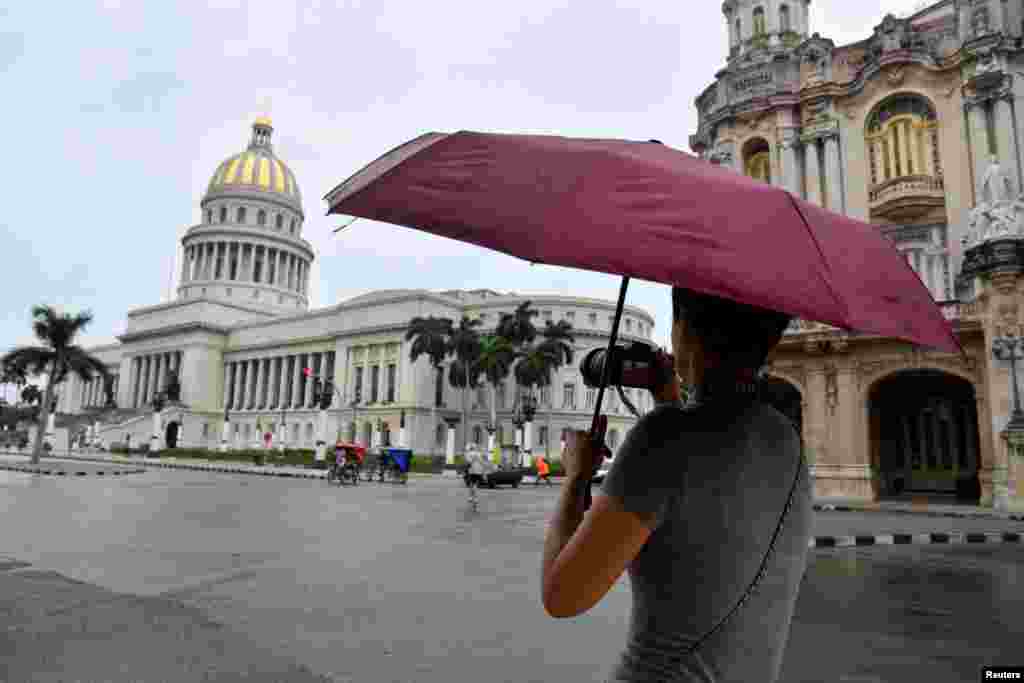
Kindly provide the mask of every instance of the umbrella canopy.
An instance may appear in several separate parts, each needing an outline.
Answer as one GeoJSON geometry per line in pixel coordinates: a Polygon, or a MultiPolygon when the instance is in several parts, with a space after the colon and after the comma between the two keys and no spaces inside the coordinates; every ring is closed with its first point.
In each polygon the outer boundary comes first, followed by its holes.
{"type": "Polygon", "coordinates": [[[461,132],[451,134],[427,133],[385,154],[326,194],[330,214],[342,214],[397,224],[500,251],[532,262],[580,268],[665,283],[848,329],[890,337],[949,352],[962,352],[954,332],[922,282],[903,257],[875,227],[804,202],[785,191],[660,144],[633,141],[461,132]]]}

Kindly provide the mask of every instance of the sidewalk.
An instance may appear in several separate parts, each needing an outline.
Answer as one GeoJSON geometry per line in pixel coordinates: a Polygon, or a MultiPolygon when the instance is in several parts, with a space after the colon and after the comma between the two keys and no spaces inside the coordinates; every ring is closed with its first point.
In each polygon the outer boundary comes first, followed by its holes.
{"type": "Polygon", "coordinates": [[[924,501],[920,502],[896,500],[886,500],[877,502],[858,504],[814,504],[814,510],[821,512],[856,512],[896,514],[910,514],[934,517],[965,518],[998,519],[1024,521],[1024,513],[1002,512],[985,507],[957,504],[947,504],[924,501]]]}
{"type": "MultiPolygon", "coordinates": [[[[125,456],[100,453],[88,454],[52,454],[43,457],[37,467],[62,461],[72,462],[104,463],[137,465],[147,468],[183,469],[196,471],[314,479],[325,479],[327,470],[317,470],[296,466],[269,464],[258,466],[235,461],[210,461],[193,458],[177,458],[171,457],[149,458],[141,456],[125,456]]],[[[12,459],[20,459],[28,466],[30,455],[7,451],[0,453],[6,464],[12,459]]],[[[409,472],[409,478],[426,478],[437,476],[432,474],[409,472]]],[[[273,460],[273,456],[268,456],[267,460],[273,460]]]]}

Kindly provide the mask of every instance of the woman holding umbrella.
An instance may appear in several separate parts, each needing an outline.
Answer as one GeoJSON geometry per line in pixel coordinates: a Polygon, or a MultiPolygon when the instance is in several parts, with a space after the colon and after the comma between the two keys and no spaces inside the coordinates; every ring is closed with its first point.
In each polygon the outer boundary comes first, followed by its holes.
{"type": "Polygon", "coordinates": [[[775,188],[657,143],[620,140],[460,131],[424,134],[386,153],[340,184],[325,197],[332,213],[389,222],[492,249],[536,263],[621,275],[622,281],[605,358],[611,358],[631,277],[673,286],[675,372],[665,356],[665,370],[647,383],[659,404],[632,429],[588,514],[591,476],[600,463],[606,419],[599,415],[604,389],[623,382],[611,380],[613,362],[603,363],[590,434],[572,433],[565,458],[567,475],[545,543],[542,577],[542,604],[553,617],[575,616],[592,608],[628,569],[635,607],[627,646],[613,675],[616,681],[774,681],[778,676],[810,537],[811,493],[799,437],[790,421],[757,399],[756,375],[793,316],[963,355],[953,328],[900,252],[872,225],[836,214],[775,188]],[[681,406],[677,374],[696,387],[695,397],[681,406]]]}
{"type": "Polygon", "coordinates": [[[812,495],[799,436],[786,416],[758,400],[756,376],[769,351],[778,343],[791,318],[785,315],[674,287],[673,361],[662,353],[663,371],[652,393],[658,405],[630,431],[590,511],[584,516],[584,493],[601,461],[600,450],[586,431],[571,432],[565,458],[566,480],[545,543],[543,566],[543,604],[551,617],[578,616],[598,603],[627,569],[632,583],[633,613],[627,645],[612,675],[613,681],[775,681],[780,669],[811,535],[812,495]],[[686,406],[680,401],[680,375],[697,390],[686,406]]]}

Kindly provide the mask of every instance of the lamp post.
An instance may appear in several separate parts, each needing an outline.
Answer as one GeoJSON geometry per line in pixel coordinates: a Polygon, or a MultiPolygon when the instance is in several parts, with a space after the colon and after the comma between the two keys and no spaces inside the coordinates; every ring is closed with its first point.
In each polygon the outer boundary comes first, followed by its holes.
{"type": "Polygon", "coordinates": [[[150,448],[150,456],[159,450],[161,423],[162,412],[166,403],[166,397],[164,392],[157,392],[152,400],[153,414],[153,433],[151,437],[150,448]]]}
{"type": "MultiPolygon", "coordinates": [[[[993,342],[993,354],[997,359],[1010,362],[1011,369],[1010,378],[1013,396],[1013,409],[1008,423],[1000,435],[1007,443],[1009,454],[1024,458],[1024,413],[1021,409],[1019,391],[1017,383],[1016,362],[1024,359],[1024,339],[1013,334],[1006,334],[995,338],[993,342]]],[[[1000,510],[1008,508],[1009,494],[1005,479],[1007,472],[1004,471],[1000,477],[1001,481],[993,481],[993,508],[1000,510]]]]}
{"type": "Polygon", "coordinates": [[[513,414],[512,421],[515,428],[515,442],[517,449],[516,458],[519,459],[523,442],[522,441],[522,435],[521,431],[525,421],[522,414],[521,407],[521,402],[517,402],[517,404],[513,414]]]}
{"type": "Polygon", "coordinates": [[[532,466],[532,422],[536,413],[538,400],[530,390],[522,397],[522,412],[525,423],[523,434],[523,446],[524,462],[519,466],[528,467],[532,466]]]}

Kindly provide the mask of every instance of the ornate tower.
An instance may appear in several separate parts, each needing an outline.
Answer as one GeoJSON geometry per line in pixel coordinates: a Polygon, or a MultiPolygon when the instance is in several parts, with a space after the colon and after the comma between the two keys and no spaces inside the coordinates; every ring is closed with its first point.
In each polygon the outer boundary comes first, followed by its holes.
{"type": "Polygon", "coordinates": [[[788,48],[794,47],[809,36],[809,8],[810,0],[725,0],[722,7],[728,31],[730,60],[745,54],[753,49],[788,48]]]}
{"type": "Polygon", "coordinates": [[[301,237],[304,217],[299,189],[294,174],[274,153],[271,142],[273,128],[269,118],[259,118],[253,123],[251,140],[246,150],[227,159],[218,166],[201,201],[203,221],[188,230],[183,240],[184,255],[178,299],[207,298],[240,305],[249,305],[284,314],[307,310],[309,268],[315,256],[310,244],[301,237]]]}

